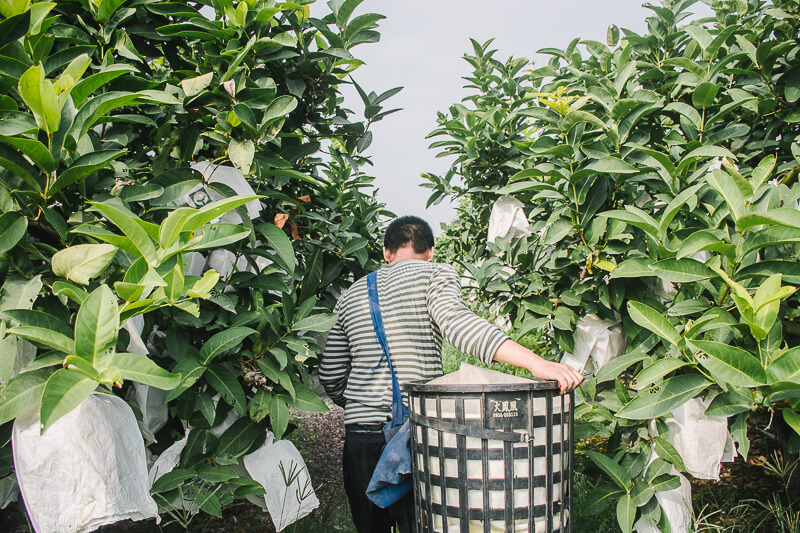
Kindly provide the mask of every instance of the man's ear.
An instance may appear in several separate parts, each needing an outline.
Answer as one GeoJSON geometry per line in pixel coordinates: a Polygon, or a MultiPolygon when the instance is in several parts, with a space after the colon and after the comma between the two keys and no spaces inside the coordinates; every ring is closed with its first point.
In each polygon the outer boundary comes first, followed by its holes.
{"type": "Polygon", "coordinates": [[[432,261],[434,256],[434,247],[431,247],[427,252],[426,257],[426,261],[432,261]]]}
{"type": "Polygon", "coordinates": [[[390,264],[391,260],[393,254],[385,247],[383,247],[383,256],[386,262],[390,264]]]}

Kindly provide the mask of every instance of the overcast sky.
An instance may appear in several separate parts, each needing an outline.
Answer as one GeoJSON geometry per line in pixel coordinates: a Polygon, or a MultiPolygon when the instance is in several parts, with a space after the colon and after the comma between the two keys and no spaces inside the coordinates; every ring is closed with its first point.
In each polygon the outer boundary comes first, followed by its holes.
{"type": "MultiPolygon", "coordinates": [[[[374,141],[368,152],[374,163],[370,173],[376,177],[379,200],[397,214],[413,214],[427,218],[438,235],[440,223],[452,220],[455,210],[444,203],[425,210],[429,190],[420,187],[423,172],[444,173],[449,166],[448,159],[436,159],[436,151],[427,149],[432,140],[424,138],[436,127],[436,111],[446,112],[449,106],[467,95],[462,77],[470,74],[470,66],[462,57],[466,52],[473,53],[469,38],[482,42],[494,37],[495,58],[504,62],[509,56],[533,58],[537,65],[545,65],[550,56],[536,54],[537,50],[548,47],[564,48],[576,37],[605,42],[607,28],[612,24],[641,33],[646,32],[645,18],[653,12],[642,7],[639,0],[364,0],[353,15],[370,12],[382,14],[388,17],[380,22],[381,42],[356,46],[352,54],[367,63],[354,72],[353,77],[365,90],[379,93],[397,86],[403,86],[404,90],[386,102],[387,106],[405,108],[373,126],[374,141]]],[[[356,92],[344,90],[346,105],[360,113],[364,109],[356,92]]],[[[693,10],[709,10],[699,3],[693,10]]]]}

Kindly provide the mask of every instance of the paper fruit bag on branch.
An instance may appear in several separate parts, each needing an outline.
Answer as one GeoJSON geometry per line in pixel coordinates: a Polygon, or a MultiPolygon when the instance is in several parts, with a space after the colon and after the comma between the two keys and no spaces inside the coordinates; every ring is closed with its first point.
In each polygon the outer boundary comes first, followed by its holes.
{"type": "Polygon", "coordinates": [[[80,533],[93,531],[101,526],[128,519],[136,521],[158,516],[157,505],[150,495],[144,443],[131,408],[122,398],[107,394],[93,394],[76,408],[59,419],[42,434],[38,408],[16,418],[12,435],[14,465],[21,493],[32,524],[37,533],[80,533]]]}
{"type": "Polygon", "coordinates": [[[574,334],[574,354],[565,353],[561,362],[570,366],[579,372],[590,370],[592,375],[596,375],[599,370],[612,359],[623,353],[628,343],[628,338],[620,324],[606,320],[600,319],[596,314],[590,314],[583,317],[577,325],[574,334]],[[591,359],[591,366],[587,365],[591,359]]]}

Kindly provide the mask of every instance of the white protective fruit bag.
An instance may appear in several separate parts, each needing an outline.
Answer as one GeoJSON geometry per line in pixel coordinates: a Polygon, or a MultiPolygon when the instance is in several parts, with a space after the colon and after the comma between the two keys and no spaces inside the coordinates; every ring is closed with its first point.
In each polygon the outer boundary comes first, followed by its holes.
{"type": "Polygon", "coordinates": [[[319,506],[305,462],[297,449],[290,441],[282,440],[274,442],[272,434],[268,433],[266,441],[262,447],[244,457],[243,461],[248,474],[264,488],[266,505],[276,529],[278,532],[308,514],[319,506]]]}
{"type": "Polygon", "coordinates": [[[73,410],[59,419],[41,435],[38,409],[33,409],[15,420],[12,436],[14,463],[18,482],[30,519],[37,533],[73,533],[93,531],[101,526],[128,519],[136,521],[158,516],[157,505],[150,495],[144,443],[131,408],[121,398],[106,394],[93,394],[73,410]]]}
{"type": "MultiPolygon", "coordinates": [[[[710,399],[705,402],[698,398],[693,398],[672,411],[673,417],[666,420],[666,424],[669,429],[669,440],[681,456],[689,474],[698,479],[718,480],[729,437],[727,417],[715,416],[711,417],[704,414],[710,399]]],[[[731,458],[735,457],[729,448],[728,454],[731,458]]]]}
{"type": "Polygon", "coordinates": [[[596,375],[599,370],[612,359],[624,352],[628,342],[628,338],[620,324],[602,319],[594,314],[588,314],[583,317],[577,325],[574,334],[574,354],[565,353],[560,362],[570,366],[579,372],[584,372],[591,357],[592,364],[590,368],[592,375],[596,375]]]}
{"type": "Polygon", "coordinates": [[[487,237],[488,242],[495,242],[496,237],[500,237],[512,241],[518,238],[532,236],[528,228],[529,224],[523,210],[524,204],[518,200],[508,195],[502,195],[495,203],[491,211],[487,237]]]}

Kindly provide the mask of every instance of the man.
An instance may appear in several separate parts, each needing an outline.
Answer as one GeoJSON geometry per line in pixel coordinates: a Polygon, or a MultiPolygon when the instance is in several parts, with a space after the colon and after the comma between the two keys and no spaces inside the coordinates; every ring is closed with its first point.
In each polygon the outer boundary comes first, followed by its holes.
{"type": "MultiPolygon", "coordinates": [[[[443,337],[460,350],[488,364],[498,361],[526,368],[539,378],[557,380],[563,393],[573,390],[584,378],[568,366],[547,361],[513,341],[499,329],[470,311],[462,299],[460,278],[452,266],[432,262],[434,251],[434,238],[430,226],[419,217],[407,216],[394,220],[386,230],[383,252],[387,265],[381,266],[377,276],[379,301],[393,367],[400,383],[432,379],[442,375],[441,350],[443,337]]],[[[366,277],[354,283],[341,297],[335,310],[340,317],[329,335],[320,364],[320,380],[333,402],[344,407],[346,432],[343,462],[344,482],[354,522],[360,533],[390,533],[393,524],[398,524],[401,533],[415,532],[413,494],[386,508],[379,508],[366,497],[366,490],[385,443],[382,428],[391,415],[392,385],[388,365],[379,363],[383,354],[375,333],[370,313],[366,277]]]]}

